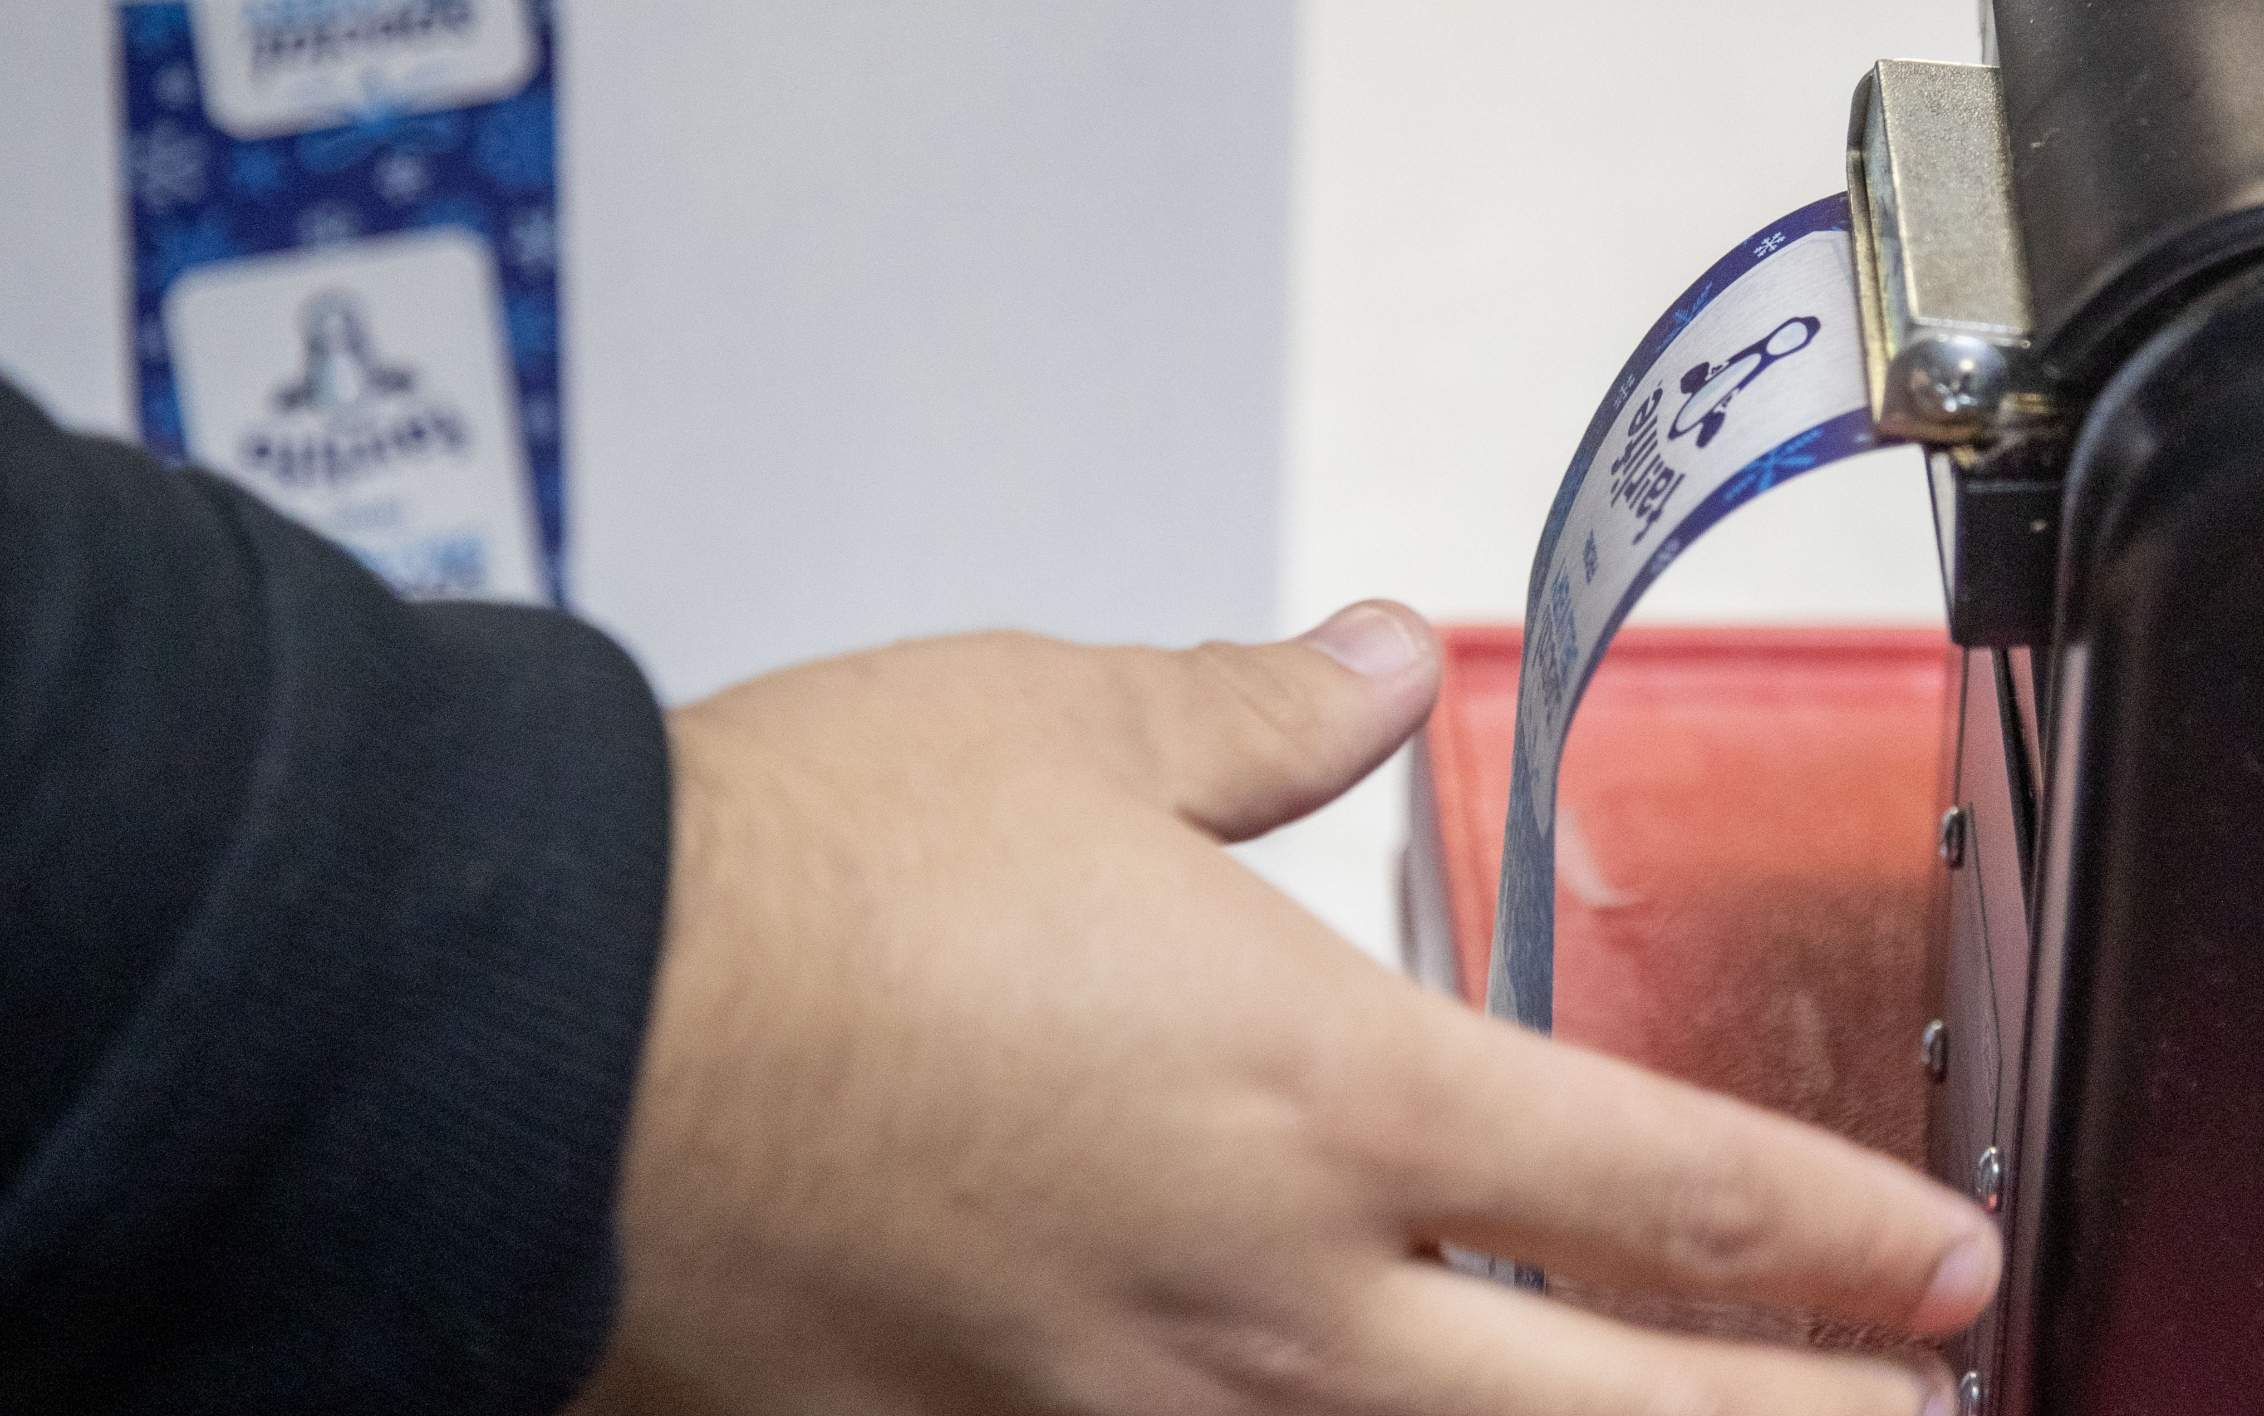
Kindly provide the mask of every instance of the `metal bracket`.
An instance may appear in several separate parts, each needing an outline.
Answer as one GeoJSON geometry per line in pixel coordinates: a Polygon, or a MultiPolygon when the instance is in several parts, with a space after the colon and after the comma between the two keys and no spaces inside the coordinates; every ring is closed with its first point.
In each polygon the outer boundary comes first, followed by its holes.
{"type": "Polygon", "coordinates": [[[2051,422],[2054,413],[2032,353],[2033,321],[2024,255],[2015,225],[2002,94],[1996,69],[1986,66],[1886,59],[1857,85],[1851,118],[1847,168],[1868,385],[1874,422],[1888,435],[1937,444],[1979,442],[2051,422]]]}

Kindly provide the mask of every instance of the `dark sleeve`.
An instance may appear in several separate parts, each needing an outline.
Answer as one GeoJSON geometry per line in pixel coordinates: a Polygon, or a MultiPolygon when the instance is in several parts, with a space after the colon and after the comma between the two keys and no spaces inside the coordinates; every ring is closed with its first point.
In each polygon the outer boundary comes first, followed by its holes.
{"type": "Polygon", "coordinates": [[[561,1404],[592,1367],[608,1330],[616,1277],[610,1205],[658,950],[666,868],[668,767],[657,705],[632,664],[598,633],[550,611],[398,602],[347,556],[214,477],[164,471],[135,449],[65,433],[0,383],[0,1411],[543,1411],[561,1404]]]}

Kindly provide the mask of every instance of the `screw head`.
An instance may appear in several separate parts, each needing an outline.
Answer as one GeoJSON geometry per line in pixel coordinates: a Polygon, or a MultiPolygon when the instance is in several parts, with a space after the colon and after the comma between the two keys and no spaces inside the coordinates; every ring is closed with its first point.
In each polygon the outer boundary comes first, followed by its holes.
{"type": "Polygon", "coordinates": [[[1973,1181],[1973,1195],[1986,1212],[1994,1213],[2000,1208],[2004,1175],[2003,1160],[1999,1148],[1992,1145],[1983,1150],[1976,1162],[1973,1181]]]}
{"type": "Polygon", "coordinates": [[[1982,426],[1996,412],[2009,390],[2009,373],[2002,351],[1971,335],[1936,335],[1909,345],[1897,358],[1902,387],[1912,410],[1932,423],[1962,428],[1982,426]]]}
{"type": "Polygon", "coordinates": [[[1982,1416],[1986,1402],[1986,1391],[1984,1381],[1979,1372],[1968,1370],[1958,1382],[1958,1416],[1982,1416]]]}
{"type": "Polygon", "coordinates": [[[1953,869],[1962,865],[1965,854],[1966,837],[1968,832],[1968,811],[1961,805],[1951,807],[1942,815],[1938,830],[1938,853],[1943,861],[1953,869]]]}
{"type": "Polygon", "coordinates": [[[1920,1059],[1931,1080],[1939,1082],[1945,1078],[1948,1062],[1949,1035],[1946,1023],[1939,1018],[1928,1022],[1922,1031],[1920,1042],[1920,1059]]]}

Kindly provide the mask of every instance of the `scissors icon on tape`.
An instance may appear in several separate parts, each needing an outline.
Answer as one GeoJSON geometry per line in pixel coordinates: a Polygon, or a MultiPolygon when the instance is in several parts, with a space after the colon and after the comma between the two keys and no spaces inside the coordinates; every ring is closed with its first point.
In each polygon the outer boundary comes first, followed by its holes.
{"type": "Polygon", "coordinates": [[[1730,402],[1773,364],[1809,346],[1820,329],[1822,321],[1812,316],[1798,316],[1786,319],[1764,337],[1735,352],[1719,363],[1699,362],[1683,375],[1679,388],[1686,396],[1668,431],[1670,441],[1696,432],[1696,446],[1706,448],[1725,423],[1730,402]]]}

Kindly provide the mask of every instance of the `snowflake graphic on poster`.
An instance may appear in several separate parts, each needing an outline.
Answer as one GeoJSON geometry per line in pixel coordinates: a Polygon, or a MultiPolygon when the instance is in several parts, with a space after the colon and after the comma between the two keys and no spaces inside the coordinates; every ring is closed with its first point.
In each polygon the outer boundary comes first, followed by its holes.
{"type": "Polygon", "coordinates": [[[230,156],[228,182],[234,190],[256,198],[272,197],[283,189],[285,178],[284,158],[277,146],[269,143],[239,145],[230,156]]]}
{"type": "Polygon", "coordinates": [[[189,27],[186,7],[180,5],[136,4],[127,6],[120,12],[127,46],[135,55],[159,55],[186,43],[189,27]]]}
{"type": "Polygon", "coordinates": [[[534,207],[520,210],[511,219],[507,235],[510,259],[520,269],[530,271],[548,271],[556,266],[558,251],[557,222],[548,208],[534,207]]]}
{"type": "Polygon", "coordinates": [[[242,247],[230,231],[221,212],[207,208],[194,221],[174,218],[153,226],[146,244],[146,255],[139,264],[137,286],[146,291],[162,290],[172,279],[191,266],[240,254],[242,247]]]}
{"type": "Polygon", "coordinates": [[[344,202],[326,202],[311,207],[302,213],[295,225],[296,237],[301,244],[312,246],[348,240],[360,234],[363,229],[362,219],[353,206],[344,202]]]}
{"type": "Polygon", "coordinates": [[[183,442],[183,429],[178,396],[173,382],[168,376],[144,378],[140,391],[140,415],[145,434],[151,441],[164,448],[179,448],[183,442]]]}
{"type": "Polygon", "coordinates": [[[188,110],[198,103],[198,86],[193,66],[183,60],[168,65],[154,77],[152,88],[159,102],[166,107],[178,110],[188,110]]]}
{"type": "Polygon", "coordinates": [[[523,431],[531,441],[548,442],[554,439],[558,431],[559,411],[556,401],[550,396],[538,393],[527,395],[523,401],[521,414],[523,431]]]}
{"type": "Polygon", "coordinates": [[[206,195],[209,148],[206,140],[169,119],[162,119],[130,140],[128,159],[131,185],[136,200],[145,211],[163,212],[201,202],[206,195]]]}
{"type": "Polygon", "coordinates": [[[474,162],[481,171],[497,184],[510,190],[538,190],[551,183],[555,156],[554,124],[551,99],[547,92],[532,91],[494,105],[478,124],[473,146],[474,162]]]}
{"type": "Polygon", "coordinates": [[[152,313],[137,321],[134,341],[137,356],[144,361],[159,362],[167,358],[169,351],[166,335],[161,317],[152,313]]]}
{"type": "Polygon", "coordinates": [[[387,201],[397,205],[404,205],[424,195],[432,186],[433,176],[431,163],[422,156],[405,152],[391,152],[381,157],[373,164],[371,175],[374,187],[387,201]]]}
{"type": "Polygon", "coordinates": [[[554,353],[557,346],[557,315],[550,301],[537,294],[513,294],[505,299],[505,322],[509,343],[518,362],[523,365],[554,353]]]}

